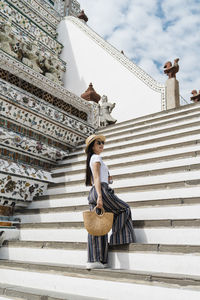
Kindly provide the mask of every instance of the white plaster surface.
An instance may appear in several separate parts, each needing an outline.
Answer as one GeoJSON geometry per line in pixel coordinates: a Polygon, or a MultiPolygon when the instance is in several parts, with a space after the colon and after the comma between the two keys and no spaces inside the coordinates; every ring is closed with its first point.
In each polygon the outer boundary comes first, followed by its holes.
{"type": "MultiPolygon", "coordinates": [[[[131,209],[132,213],[133,220],[149,220],[164,219],[162,220],[169,219],[200,219],[200,204],[183,205],[179,205],[163,206],[154,206],[150,207],[148,206],[139,208],[137,207],[131,209]]],[[[23,223],[29,223],[52,222],[79,222],[83,221],[82,211],[75,211],[71,212],[57,212],[47,213],[19,215],[23,223]]]]}
{"type": "MultiPolygon", "coordinates": [[[[116,269],[125,269],[137,271],[158,272],[180,274],[184,274],[191,275],[200,276],[200,257],[199,253],[187,254],[160,253],[150,252],[126,252],[121,251],[119,252],[109,252],[109,268],[116,269]]],[[[76,250],[50,249],[24,248],[12,247],[8,248],[4,246],[0,251],[1,259],[8,259],[18,261],[27,262],[31,261],[37,263],[46,263],[59,264],[63,265],[68,264],[80,266],[80,265],[85,266],[87,261],[87,250],[76,250]]]]}
{"type": "Polygon", "coordinates": [[[132,283],[113,281],[85,279],[86,278],[68,277],[57,274],[32,272],[17,270],[10,270],[6,269],[1,269],[2,283],[6,283],[35,288],[35,285],[39,289],[68,293],[84,296],[96,297],[104,299],[112,299],[120,300],[124,298],[132,300],[134,295],[134,299],[146,300],[148,295],[153,295],[153,300],[161,300],[159,299],[168,300],[195,300],[199,299],[200,291],[195,289],[183,288],[179,288],[175,286],[171,288],[167,285],[163,285],[161,284],[156,286],[155,284],[148,285],[132,283]]]}
{"type": "MultiPolygon", "coordinates": [[[[200,241],[199,237],[200,233],[200,228],[198,227],[151,227],[144,228],[135,228],[134,231],[137,243],[154,243],[158,244],[160,243],[165,244],[196,245],[200,245],[200,241]]],[[[20,229],[20,240],[35,241],[50,241],[73,242],[87,242],[87,232],[84,228],[80,229],[69,228],[67,229],[39,229],[20,229]]]]}
{"type": "Polygon", "coordinates": [[[65,18],[60,24],[58,28],[58,39],[64,46],[61,56],[62,59],[67,62],[67,70],[63,85],[69,90],[79,96],[88,88],[90,82],[92,82],[96,92],[102,96],[104,94],[108,96],[109,102],[115,102],[116,106],[111,115],[119,121],[130,119],[134,117],[161,111],[161,93],[153,90],[135,75],[125,66],[123,65],[104,48],[100,47],[87,33],[88,26],[84,25],[84,32],[75,24],[71,22],[69,18],[65,18]]]}

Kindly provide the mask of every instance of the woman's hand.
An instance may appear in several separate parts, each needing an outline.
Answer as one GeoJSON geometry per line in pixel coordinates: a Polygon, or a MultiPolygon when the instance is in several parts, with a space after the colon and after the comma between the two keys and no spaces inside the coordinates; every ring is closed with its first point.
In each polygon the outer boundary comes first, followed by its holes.
{"type": "Polygon", "coordinates": [[[97,201],[97,207],[96,205],[97,208],[102,209],[103,207],[103,205],[102,196],[98,196],[97,201]]]}
{"type": "Polygon", "coordinates": [[[108,176],[108,183],[110,184],[114,183],[113,182],[112,176],[108,176]]]}

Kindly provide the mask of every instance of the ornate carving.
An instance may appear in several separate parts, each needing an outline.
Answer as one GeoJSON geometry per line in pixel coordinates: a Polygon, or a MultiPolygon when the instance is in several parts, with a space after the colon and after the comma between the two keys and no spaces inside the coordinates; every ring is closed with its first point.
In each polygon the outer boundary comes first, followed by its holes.
{"type": "Polygon", "coordinates": [[[39,54],[37,45],[34,41],[32,44],[23,44],[22,49],[21,48],[23,55],[22,62],[28,66],[30,67],[37,72],[41,73],[43,72],[41,68],[39,66],[39,54]]]}
{"type": "Polygon", "coordinates": [[[3,95],[11,100],[15,103],[22,105],[22,107],[27,107],[27,109],[33,111],[37,113],[41,116],[47,117],[47,118],[55,121],[60,124],[64,125],[73,130],[78,134],[79,133],[87,136],[92,134],[95,130],[85,122],[81,121],[80,119],[78,120],[67,114],[63,111],[58,109],[52,105],[46,103],[42,100],[23,91],[22,90],[15,87],[4,81],[0,80],[0,94],[3,95]]]}
{"type": "Polygon", "coordinates": [[[73,147],[80,143],[84,141],[85,137],[74,132],[72,132],[66,128],[62,127],[64,126],[55,125],[55,123],[40,117],[33,113],[27,111],[14,105],[10,105],[10,103],[4,100],[0,100],[0,115],[1,115],[6,118],[13,119],[15,120],[15,122],[19,123],[27,127],[40,132],[44,135],[48,136],[66,144],[71,145],[71,147],[73,147]]]}
{"type": "Polygon", "coordinates": [[[77,15],[78,18],[86,22],[84,23],[87,23],[88,19],[88,18],[84,12],[84,11],[83,9],[80,13],[80,14],[77,15]]]}
{"type": "Polygon", "coordinates": [[[164,68],[164,72],[167,76],[168,75],[169,80],[171,78],[176,78],[176,74],[179,70],[179,66],[178,64],[179,58],[178,58],[174,60],[174,64],[172,67],[172,63],[169,61],[165,63],[164,68]]]}
{"type": "MultiPolygon", "coordinates": [[[[4,206],[0,205],[0,216],[11,216],[13,214],[13,210],[12,207],[4,206]]],[[[0,222],[0,226],[7,226],[7,225],[3,224],[5,225],[2,225],[2,222],[0,222]]],[[[1,243],[0,245],[1,247],[1,243]]]]}
{"type": "Polygon", "coordinates": [[[62,75],[65,70],[60,64],[58,64],[57,60],[53,58],[45,58],[44,60],[43,67],[44,73],[46,77],[53,81],[57,83],[59,83],[63,84],[62,81],[62,75]]]}
{"type": "Polygon", "coordinates": [[[34,197],[36,197],[41,196],[45,191],[46,193],[47,184],[42,182],[36,182],[36,181],[15,176],[2,174],[0,172],[0,196],[3,197],[7,196],[6,197],[18,200],[27,201],[32,201],[34,197]]]}
{"type": "Polygon", "coordinates": [[[17,58],[18,56],[14,51],[14,49],[13,48],[16,42],[16,38],[15,40],[13,33],[12,35],[12,26],[10,21],[6,21],[3,25],[0,26],[0,48],[4,51],[10,55],[11,55],[17,58]]]}
{"type": "Polygon", "coordinates": [[[193,101],[195,103],[200,101],[200,89],[198,93],[197,90],[193,90],[191,93],[193,96],[190,97],[191,101],[193,101]]]}
{"type": "Polygon", "coordinates": [[[25,155],[21,153],[15,152],[8,149],[0,148],[0,157],[4,159],[6,159],[13,162],[17,162],[23,164],[27,164],[32,166],[35,168],[44,168],[42,169],[47,170],[51,169],[52,165],[55,165],[55,163],[45,161],[37,159],[36,157],[32,157],[25,155]]]}
{"type": "Polygon", "coordinates": [[[66,0],[66,14],[64,15],[71,15],[77,17],[77,16],[81,11],[79,2],[75,0],[66,0]]]}
{"type": "Polygon", "coordinates": [[[124,55],[119,51],[107,42],[87,26],[81,21],[77,18],[74,18],[73,16],[69,16],[65,18],[75,24],[84,32],[94,40],[98,45],[104,49],[111,55],[116,59],[125,67],[137,77],[152,89],[157,92],[161,93],[162,109],[166,109],[166,104],[165,87],[163,84],[159,83],[154,79],[138,66],[131,61],[124,55]]]}
{"type": "Polygon", "coordinates": [[[29,40],[29,41],[33,40],[37,39],[40,43],[42,43],[45,48],[47,47],[48,48],[53,52],[57,54],[57,56],[60,52],[61,54],[62,46],[56,39],[51,36],[45,31],[39,27],[24,15],[22,14],[16,9],[11,5],[4,0],[0,0],[1,12],[4,17],[5,18],[0,18],[1,22],[4,23],[6,18],[11,17],[14,22],[20,27],[21,27],[20,30],[21,34],[25,34],[29,40]],[[30,39],[31,36],[31,40],[30,39]]]}
{"type": "Polygon", "coordinates": [[[112,111],[115,106],[115,103],[111,104],[113,103],[108,102],[107,96],[103,95],[101,99],[102,105],[101,103],[100,110],[100,126],[103,127],[116,123],[117,120],[116,120],[110,115],[112,111]]]}
{"type": "Polygon", "coordinates": [[[80,96],[84,99],[88,101],[92,101],[98,103],[100,101],[101,97],[99,94],[97,94],[93,87],[92,83],[90,83],[88,89],[80,96]]]}
{"type": "Polygon", "coordinates": [[[60,102],[63,103],[63,110],[66,110],[66,105],[74,106],[75,108],[79,110],[79,114],[83,112],[87,115],[87,120],[88,124],[95,128],[99,127],[98,126],[98,107],[96,103],[86,101],[70,92],[61,86],[51,81],[47,78],[38,73],[17,61],[16,60],[0,50],[0,54],[1,66],[5,71],[0,70],[0,75],[8,81],[11,82],[10,78],[15,77],[19,85],[17,86],[21,86],[20,83],[26,81],[26,83],[29,82],[30,88],[30,92],[34,94],[34,91],[38,91],[42,90],[43,96],[43,100],[46,93],[50,94],[52,99],[59,99],[60,102]],[[9,71],[7,74],[5,70],[9,71]],[[8,73],[12,71],[12,74],[8,73]],[[94,118],[94,114],[96,118],[94,118]]]}
{"type": "Polygon", "coordinates": [[[19,151],[27,152],[29,154],[45,159],[52,161],[55,161],[62,158],[67,156],[68,152],[60,150],[45,144],[39,141],[34,140],[7,130],[2,128],[0,128],[0,144],[5,147],[8,148],[13,148],[19,151]]]}
{"type": "Polygon", "coordinates": [[[9,161],[11,160],[6,160],[0,159],[0,171],[8,174],[12,173],[12,174],[17,176],[18,175],[26,178],[30,178],[33,180],[38,180],[46,182],[52,182],[51,172],[50,174],[50,172],[43,169],[33,168],[35,167],[26,164],[22,164],[15,162],[9,161]]]}
{"type": "Polygon", "coordinates": [[[37,24],[45,30],[47,30],[50,35],[56,36],[56,28],[60,21],[60,16],[59,18],[58,14],[53,15],[54,11],[49,7],[45,5],[44,0],[42,4],[39,3],[39,0],[25,0],[27,1],[21,0],[12,0],[11,4],[13,4],[24,13],[24,14],[30,18],[37,24]]]}

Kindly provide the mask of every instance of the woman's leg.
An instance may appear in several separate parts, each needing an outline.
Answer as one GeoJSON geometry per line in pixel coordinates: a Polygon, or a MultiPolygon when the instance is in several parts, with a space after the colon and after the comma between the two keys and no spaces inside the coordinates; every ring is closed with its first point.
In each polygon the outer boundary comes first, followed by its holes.
{"type": "Polygon", "coordinates": [[[112,233],[110,237],[110,245],[128,244],[134,242],[134,233],[132,221],[132,217],[130,208],[128,204],[117,197],[114,193],[114,192],[107,184],[103,183],[102,186],[102,192],[103,204],[105,211],[109,211],[114,213],[114,220],[113,222],[112,233]]]}
{"type": "MultiPolygon", "coordinates": [[[[107,264],[108,260],[108,236],[107,234],[103,236],[93,236],[89,234],[88,235],[88,262],[100,262],[104,264],[107,264]]],[[[97,196],[95,188],[93,187],[90,192],[88,198],[90,205],[90,210],[93,210],[96,205],[96,202],[97,196]]]]}

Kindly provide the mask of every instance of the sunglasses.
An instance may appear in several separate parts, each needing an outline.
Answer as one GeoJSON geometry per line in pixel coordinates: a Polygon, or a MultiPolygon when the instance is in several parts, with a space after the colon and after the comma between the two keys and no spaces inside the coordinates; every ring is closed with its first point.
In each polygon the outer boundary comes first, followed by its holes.
{"type": "Polygon", "coordinates": [[[100,144],[104,145],[104,141],[97,141],[97,145],[102,145],[100,144]]]}

